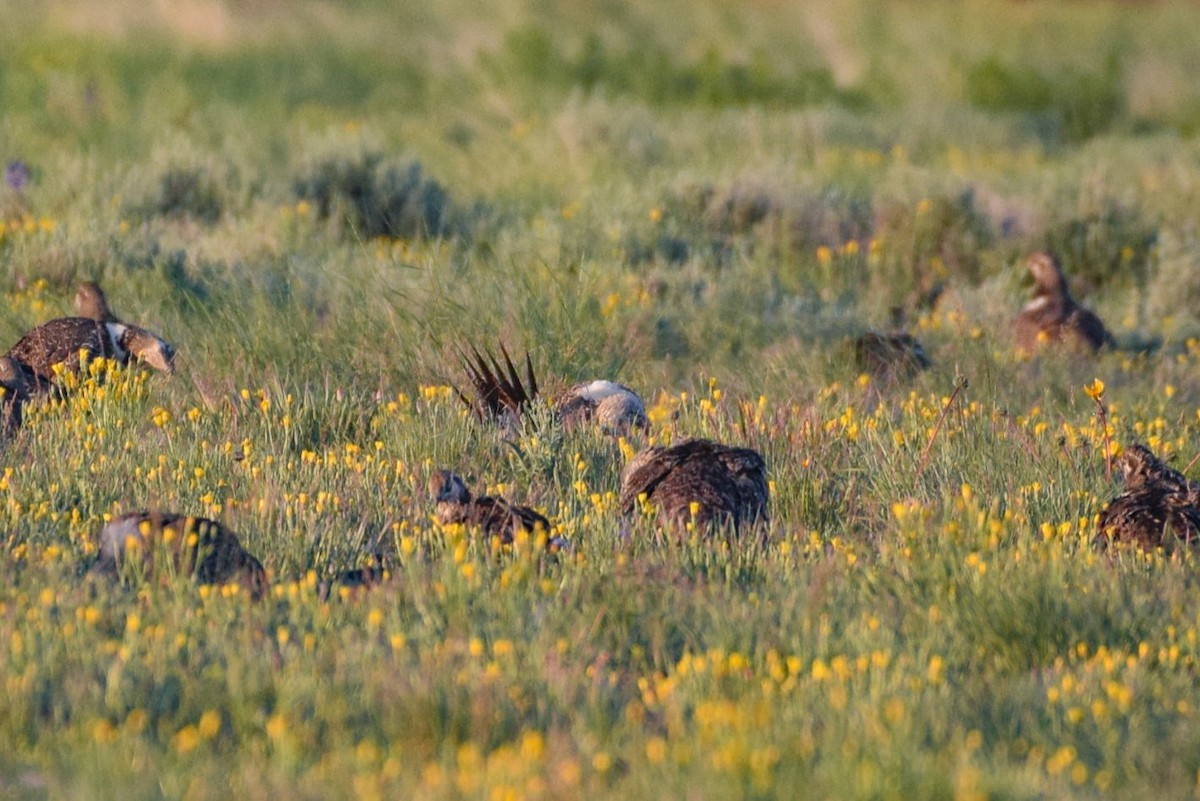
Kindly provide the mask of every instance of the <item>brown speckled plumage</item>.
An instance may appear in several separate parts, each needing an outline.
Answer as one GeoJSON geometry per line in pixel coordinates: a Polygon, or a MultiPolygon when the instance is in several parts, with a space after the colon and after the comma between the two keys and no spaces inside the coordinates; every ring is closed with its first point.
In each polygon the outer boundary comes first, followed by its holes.
{"type": "Polygon", "coordinates": [[[437,519],[444,525],[460,524],[481,530],[488,537],[498,537],[502,543],[511,543],[516,532],[522,530],[536,532],[539,527],[549,535],[551,529],[549,521],[542,515],[529,507],[512,504],[503,499],[490,496],[474,497],[461,477],[449,470],[440,470],[431,478],[430,487],[437,500],[437,519]]]}
{"type": "Polygon", "coordinates": [[[759,453],[751,449],[727,446],[705,439],[690,439],[669,447],[655,446],[636,454],[621,472],[621,510],[626,515],[634,513],[638,507],[639,497],[644,495],[650,504],[657,506],[668,521],[675,525],[684,525],[693,519],[692,504],[697,504],[695,519],[698,525],[731,524],[736,528],[768,519],[769,491],[764,460],[759,453]]]}
{"type": "Polygon", "coordinates": [[[1115,463],[1124,481],[1124,490],[1109,502],[1101,512],[1095,541],[1100,548],[1112,543],[1132,543],[1145,550],[1161,547],[1169,549],[1200,544],[1200,486],[1165,464],[1143,445],[1133,445],[1123,452],[1115,463]]]}
{"type": "Polygon", "coordinates": [[[80,352],[85,352],[90,360],[99,357],[112,358],[127,364],[131,357],[167,373],[174,371],[174,349],[162,339],[139,327],[117,323],[104,323],[81,317],[69,317],[51,320],[36,327],[28,332],[10,348],[7,354],[27,366],[40,381],[55,383],[54,365],[62,363],[68,371],[79,370],[80,352]]]}
{"type": "MultiPolygon", "coordinates": [[[[500,346],[501,359],[490,353],[482,353],[472,344],[469,354],[460,351],[460,358],[474,394],[473,400],[460,390],[459,397],[480,416],[506,420],[517,420],[540,393],[528,351],[524,361],[523,377],[504,346],[500,346]]],[[[551,405],[555,415],[564,425],[571,426],[594,421],[607,433],[618,435],[627,433],[632,429],[647,430],[648,420],[643,401],[631,388],[606,380],[576,383],[554,396],[551,405]]]]}
{"type": "Polygon", "coordinates": [[[191,517],[169,512],[138,511],[117,517],[102,528],[98,535],[99,555],[92,569],[97,574],[115,576],[126,570],[135,570],[148,576],[165,553],[175,573],[192,576],[200,584],[240,584],[252,598],[259,599],[266,593],[268,586],[265,570],[259,561],[243,547],[237,535],[219,523],[202,517],[191,517]],[[131,565],[128,560],[130,546],[135,543],[141,559],[141,565],[131,565]]]}
{"type": "Polygon", "coordinates": [[[1037,352],[1044,344],[1061,343],[1094,351],[1102,347],[1114,345],[1114,339],[1102,322],[1093,312],[1077,303],[1070,294],[1062,269],[1055,258],[1048,253],[1037,252],[1028,257],[1027,268],[1035,281],[1035,297],[1018,315],[1012,324],[1017,348],[1028,353],[1037,352]]]}
{"type": "Polygon", "coordinates": [[[74,317],[55,319],[33,328],[11,347],[7,354],[26,364],[41,380],[53,382],[55,378],[53,366],[62,362],[71,371],[79,368],[80,351],[86,352],[89,358],[112,356],[115,352],[112,340],[103,324],[86,318],[74,317]]]}
{"type": "Polygon", "coordinates": [[[1187,478],[1153,454],[1152,450],[1141,444],[1132,444],[1126,448],[1116,460],[1115,465],[1127,490],[1140,488],[1152,484],[1161,484],[1176,493],[1184,494],[1193,502],[1200,501],[1200,484],[1187,478]]]}

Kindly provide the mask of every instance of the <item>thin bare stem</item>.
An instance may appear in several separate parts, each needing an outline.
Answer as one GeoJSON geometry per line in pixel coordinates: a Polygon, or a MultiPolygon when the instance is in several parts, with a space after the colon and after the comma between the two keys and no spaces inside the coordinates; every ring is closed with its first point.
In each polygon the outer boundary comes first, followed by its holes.
{"type": "Polygon", "coordinates": [[[1105,447],[1106,479],[1111,480],[1112,476],[1112,452],[1110,436],[1108,431],[1107,418],[1107,410],[1100,397],[1094,398],[1098,408],[1098,417],[1104,437],[1105,447]]]}
{"type": "Polygon", "coordinates": [[[922,475],[927,466],[929,455],[933,444],[939,432],[950,409],[961,392],[969,385],[966,377],[958,377],[955,381],[955,388],[943,408],[927,443],[923,450],[919,461],[916,476],[922,475]]]}

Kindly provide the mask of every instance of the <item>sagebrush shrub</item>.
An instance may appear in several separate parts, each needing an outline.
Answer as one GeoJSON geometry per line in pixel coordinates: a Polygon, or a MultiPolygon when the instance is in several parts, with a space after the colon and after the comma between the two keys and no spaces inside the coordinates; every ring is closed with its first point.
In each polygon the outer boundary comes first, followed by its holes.
{"type": "Polygon", "coordinates": [[[334,220],[362,238],[386,237],[407,239],[448,236],[463,231],[462,219],[442,184],[427,175],[419,162],[389,159],[373,152],[354,157],[335,156],[316,161],[293,180],[293,191],[298,198],[313,203],[320,218],[334,220]]]}

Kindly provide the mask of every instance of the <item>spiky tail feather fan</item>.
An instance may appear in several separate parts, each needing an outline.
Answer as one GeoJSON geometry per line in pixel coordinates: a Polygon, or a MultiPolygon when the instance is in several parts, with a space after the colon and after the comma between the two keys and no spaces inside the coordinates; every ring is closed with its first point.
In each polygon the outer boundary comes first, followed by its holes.
{"type": "Polygon", "coordinates": [[[504,344],[499,344],[502,361],[486,348],[482,353],[474,343],[468,343],[469,350],[459,347],[456,351],[475,395],[474,401],[459,388],[454,387],[458,397],[481,418],[486,417],[501,418],[506,412],[519,416],[538,394],[538,386],[528,350],[525,355],[525,379],[523,380],[504,344]]]}

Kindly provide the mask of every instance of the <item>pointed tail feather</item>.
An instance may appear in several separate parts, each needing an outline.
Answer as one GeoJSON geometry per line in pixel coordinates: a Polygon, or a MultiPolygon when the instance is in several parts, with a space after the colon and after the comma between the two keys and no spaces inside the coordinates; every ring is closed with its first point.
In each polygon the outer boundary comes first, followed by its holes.
{"type": "Polygon", "coordinates": [[[537,396],[539,392],[538,385],[535,376],[530,355],[526,349],[525,359],[526,375],[530,386],[529,395],[531,399],[537,396]]]}
{"type": "Polygon", "coordinates": [[[473,403],[461,390],[456,389],[458,396],[481,416],[501,417],[506,411],[519,414],[537,395],[537,386],[528,352],[526,354],[526,367],[527,381],[523,382],[503,342],[499,348],[504,363],[489,351],[482,351],[473,343],[468,343],[467,349],[456,347],[458,357],[477,397],[473,403]]]}
{"type": "MultiPolygon", "coordinates": [[[[526,369],[528,388],[523,385],[518,372],[505,346],[501,343],[500,348],[507,369],[509,385],[514,391],[514,397],[519,397],[522,404],[528,404],[537,394],[537,385],[533,374],[531,361],[528,351],[526,351],[526,369]]],[[[496,369],[499,373],[499,365],[496,369]]]]}

